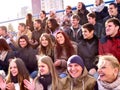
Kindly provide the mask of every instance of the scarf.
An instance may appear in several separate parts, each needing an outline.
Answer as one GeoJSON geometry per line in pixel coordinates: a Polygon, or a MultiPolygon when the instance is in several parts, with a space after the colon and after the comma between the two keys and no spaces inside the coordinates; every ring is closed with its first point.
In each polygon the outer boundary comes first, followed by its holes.
{"type": "Polygon", "coordinates": [[[116,80],[114,82],[110,83],[104,82],[99,79],[98,78],[98,82],[99,90],[120,90],[120,73],[119,73],[116,80]]]}
{"type": "Polygon", "coordinates": [[[45,90],[49,90],[47,89],[48,87],[48,86],[52,84],[52,79],[51,74],[47,74],[49,75],[40,75],[39,80],[39,82],[43,85],[44,89],[45,90]]]}
{"type": "Polygon", "coordinates": [[[18,83],[18,79],[17,76],[12,76],[11,74],[11,82],[18,83]]]}

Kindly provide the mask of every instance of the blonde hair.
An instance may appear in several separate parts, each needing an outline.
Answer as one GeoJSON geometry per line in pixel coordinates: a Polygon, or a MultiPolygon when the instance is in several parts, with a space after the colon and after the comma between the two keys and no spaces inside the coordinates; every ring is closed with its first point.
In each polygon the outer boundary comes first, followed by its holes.
{"type": "Polygon", "coordinates": [[[97,65],[100,66],[104,64],[106,62],[104,61],[109,61],[113,67],[114,68],[118,68],[120,72],[120,64],[117,58],[114,56],[110,54],[106,54],[108,55],[101,55],[99,56],[99,60],[97,65]],[[101,64],[101,62],[102,62],[102,63],[101,64]]]}
{"type": "Polygon", "coordinates": [[[38,64],[41,62],[47,65],[49,69],[49,71],[52,77],[52,90],[56,90],[57,89],[58,81],[58,76],[55,69],[52,59],[48,56],[44,56],[46,55],[43,56],[39,58],[38,56],[38,64]]]}

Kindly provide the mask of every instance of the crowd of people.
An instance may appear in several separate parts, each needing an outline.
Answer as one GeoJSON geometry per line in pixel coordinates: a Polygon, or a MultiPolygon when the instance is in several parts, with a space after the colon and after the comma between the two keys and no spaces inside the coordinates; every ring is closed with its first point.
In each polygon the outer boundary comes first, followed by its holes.
{"type": "Polygon", "coordinates": [[[103,0],[95,0],[94,5],[88,10],[83,2],[78,2],[76,11],[73,11],[71,6],[67,6],[64,13],[62,17],[58,17],[55,10],[50,10],[49,16],[47,16],[45,11],[41,9],[39,18],[32,20],[32,14],[30,13],[27,14],[25,23],[22,22],[18,24],[18,31],[16,36],[12,36],[8,31],[6,26],[0,26],[0,90],[119,90],[120,88],[119,73],[120,75],[120,11],[120,0],[116,0],[116,3],[111,3],[106,7],[103,0]]]}

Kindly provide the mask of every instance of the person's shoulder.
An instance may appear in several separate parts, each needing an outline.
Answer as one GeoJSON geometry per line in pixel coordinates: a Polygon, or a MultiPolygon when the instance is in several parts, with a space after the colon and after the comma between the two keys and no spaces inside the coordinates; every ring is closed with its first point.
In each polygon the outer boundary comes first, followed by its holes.
{"type": "Polygon", "coordinates": [[[107,42],[107,36],[103,36],[105,37],[100,38],[99,41],[102,45],[103,44],[107,42]]]}
{"type": "Polygon", "coordinates": [[[69,83],[70,78],[68,74],[67,76],[63,78],[59,78],[59,83],[63,85],[67,83],[68,81],[69,83]]]}

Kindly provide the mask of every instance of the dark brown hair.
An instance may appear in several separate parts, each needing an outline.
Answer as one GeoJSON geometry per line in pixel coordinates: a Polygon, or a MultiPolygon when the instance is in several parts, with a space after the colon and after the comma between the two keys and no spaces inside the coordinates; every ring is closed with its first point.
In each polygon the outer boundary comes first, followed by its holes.
{"type": "MultiPolygon", "coordinates": [[[[64,45],[67,57],[69,58],[71,55],[75,54],[75,50],[69,38],[66,33],[61,30],[62,31],[57,32],[56,36],[61,33],[64,37],[65,39],[64,45]]],[[[56,41],[56,46],[57,54],[57,58],[59,58],[62,54],[63,47],[56,41]]]]}
{"type": "Polygon", "coordinates": [[[10,46],[9,46],[4,38],[0,38],[0,51],[4,50],[7,51],[11,50],[10,46]]]}

